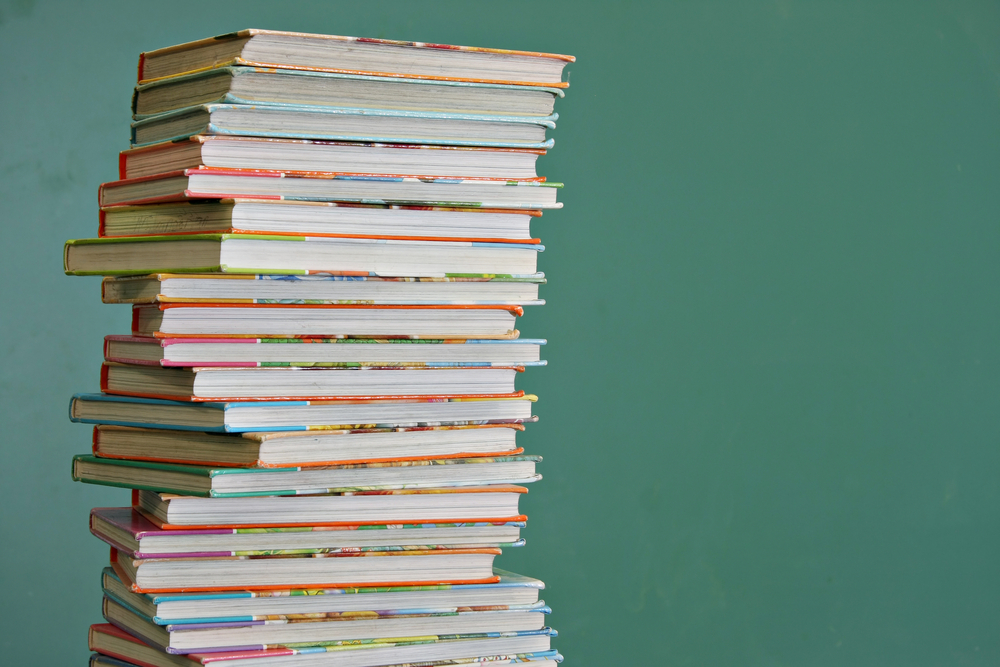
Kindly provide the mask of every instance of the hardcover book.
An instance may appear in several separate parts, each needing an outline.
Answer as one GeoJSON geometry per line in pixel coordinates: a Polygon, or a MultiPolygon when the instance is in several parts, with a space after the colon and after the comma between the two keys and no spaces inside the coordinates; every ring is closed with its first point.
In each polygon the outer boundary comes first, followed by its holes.
{"type": "Polygon", "coordinates": [[[294,496],[399,489],[428,489],[446,487],[478,487],[489,484],[527,484],[541,479],[534,470],[541,457],[530,456],[458,458],[349,464],[337,466],[314,466],[306,468],[221,468],[95,457],[91,455],[76,455],[73,460],[73,477],[75,481],[119,487],[215,498],[294,496]]]}
{"type": "Polygon", "coordinates": [[[253,29],[235,32],[145,52],[139,57],[138,78],[141,82],[224,65],[249,65],[278,68],[316,70],[355,74],[567,87],[560,79],[564,66],[576,59],[572,56],[546,53],[392,40],[253,29]]]}
{"type": "Polygon", "coordinates": [[[304,106],[320,110],[332,108],[380,110],[389,109],[409,111],[545,118],[553,115],[554,101],[566,94],[559,88],[358,75],[302,70],[232,66],[215,68],[141,83],[135,88],[132,101],[133,118],[140,119],[190,106],[215,103],[265,107],[304,106]]]}
{"type": "Polygon", "coordinates": [[[321,305],[542,305],[545,301],[538,298],[539,285],[545,282],[543,274],[521,277],[474,276],[436,278],[360,276],[315,274],[306,276],[293,275],[203,274],[162,274],[110,277],[102,281],[102,298],[105,303],[151,304],[156,303],[280,303],[298,305],[316,304],[321,305]]]}
{"type": "Polygon", "coordinates": [[[446,367],[516,367],[546,365],[545,361],[539,359],[541,346],[547,341],[537,339],[485,340],[471,339],[432,340],[341,338],[294,338],[290,339],[160,338],[111,335],[104,338],[104,354],[106,361],[128,364],[173,367],[280,367],[284,366],[307,367],[379,368],[394,367],[421,368],[446,367]]]}
{"type": "Polygon", "coordinates": [[[94,427],[92,451],[97,457],[232,467],[282,468],[416,460],[518,455],[524,451],[516,445],[515,434],[525,428],[520,424],[498,424],[404,428],[325,429],[295,432],[269,432],[235,434],[203,433],[181,430],[141,428],[103,424],[94,427]]]}
{"type": "Polygon", "coordinates": [[[184,667],[217,664],[226,667],[256,667],[314,665],[337,667],[375,667],[416,663],[422,667],[463,664],[478,667],[480,663],[499,665],[532,661],[534,667],[552,667],[563,658],[550,648],[550,640],[557,634],[549,628],[533,631],[498,634],[483,633],[477,636],[427,636],[412,640],[384,641],[341,641],[322,646],[268,649],[253,651],[237,651],[183,655],[173,655],[152,646],[111,624],[93,624],[90,629],[89,644],[91,650],[144,667],[184,667]]]}
{"type": "MultiPolygon", "coordinates": [[[[202,104],[141,118],[131,124],[131,146],[146,147],[163,142],[172,142],[203,135],[237,138],[317,140],[325,142],[359,142],[379,144],[425,145],[454,150],[473,147],[488,148],[544,149],[553,147],[555,141],[546,138],[546,131],[555,127],[556,115],[543,117],[484,115],[383,109],[363,109],[290,105],[273,106],[230,104],[202,104]]],[[[348,169],[330,168],[332,150],[301,145],[295,154],[300,156],[326,154],[326,168],[291,167],[303,171],[340,171],[385,173],[389,164],[401,157],[387,155],[387,164],[379,168],[364,168],[365,155],[360,156],[359,164],[348,169]]],[[[409,166],[392,173],[443,175],[449,172],[436,168],[427,170],[436,163],[426,161],[429,157],[413,155],[401,163],[409,166]]],[[[477,156],[452,155],[437,158],[445,165],[472,170],[462,176],[489,176],[472,167],[477,156]]],[[[494,178],[507,175],[495,171],[499,165],[511,166],[516,157],[494,158],[494,178]]],[[[487,157],[479,155],[477,169],[482,172],[487,157]]],[[[273,164],[275,154],[273,150],[260,155],[270,155],[273,164]]],[[[521,179],[536,177],[522,171],[521,179]]],[[[234,164],[233,167],[250,168],[247,164],[234,164]]]]}
{"type": "Polygon", "coordinates": [[[527,487],[498,484],[487,486],[467,486],[435,488],[337,492],[301,495],[219,498],[163,493],[147,490],[133,490],[134,505],[165,529],[345,526],[367,524],[504,522],[527,520],[517,512],[520,495],[527,493],[527,487]]]}
{"type": "Polygon", "coordinates": [[[366,639],[379,641],[429,636],[454,635],[465,636],[491,632],[502,634],[512,632],[541,630],[545,625],[545,615],[551,611],[543,605],[528,608],[448,611],[440,612],[423,611],[412,614],[382,611],[321,617],[274,619],[250,621],[216,622],[158,625],[114,598],[105,596],[103,606],[105,619],[170,654],[206,653],[239,650],[261,650],[290,646],[322,645],[327,642],[366,639]]]}
{"type": "Polygon", "coordinates": [[[399,399],[340,401],[272,401],[225,403],[195,403],[102,394],[76,394],[70,402],[70,420],[82,423],[218,432],[324,431],[331,429],[422,427],[494,424],[515,424],[534,420],[530,410],[537,397],[519,392],[502,398],[399,399]]]}
{"type": "Polygon", "coordinates": [[[289,274],[317,272],[339,272],[349,274],[415,277],[438,277],[473,274],[528,275],[536,273],[537,254],[545,249],[541,244],[509,243],[488,243],[472,241],[416,241],[400,239],[378,239],[249,234],[178,234],[159,236],[96,238],[70,240],[65,244],[64,269],[69,275],[120,275],[164,272],[179,273],[198,273],[213,272],[255,274],[289,274]]]}
{"type": "MultiPolygon", "coordinates": [[[[457,549],[462,548],[496,548],[524,546],[519,530],[526,524],[517,521],[499,522],[351,525],[333,527],[261,528],[164,530],[133,508],[95,508],[91,510],[90,523],[91,533],[118,550],[138,559],[182,557],[209,557],[287,555],[299,553],[347,553],[368,551],[457,549]]],[[[417,608],[422,605],[416,604],[408,608],[417,608]]]]}
{"type": "Polygon", "coordinates": [[[447,367],[390,366],[338,367],[270,366],[258,367],[168,367],[157,365],[139,365],[105,362],[101,369],[101,391],[110,394],[179,400],[201,401],[320,400],[373,400],[386,398],[451,397],[503,397],[514,392],[514,376],[524,368],[497,366],[447,367]]]}
{"type": "Polygon", "coordinates": [[[131,591],[130,585],[123,582],[111,567],[106,567],[101,575],[104,594],[120,600],[158,625],[198,622],[213,622],[279,619],[290,615],[331,616],[375,610],[442,610],[533,607],[540,603],[539,595],[544,586],[542,581],[494,568],[494,573],[500,580],[486,584],[442,584],[395,587],[369,587],[256,591],[235,591],[204,593],[140,594],[131,591]]]}
{"type": "Polygon", "coordinates": [[[531,219],[543,215],[540,210],[523,210],[385,205],[327,202],[239,199],[206,200],[150,205],[105,207],[99,212],[99,237],[148,236],[184,233],[254,233],[275,235],[312,236],[446,241],[450,240],[513,243],[537,243],[539,239],[531,238],[529,224],[531,219]]]}
{"type": "Polygon", "coordinates": [[[453,176],[515,180],[531,180],[539,178],[534,168],[537,157],[545,154],[545,150],[467,148],[452,146],[432,146],[407,144],[363,143],[253,138],[245,136],[205,136],[200,134],[184,140],[174,140],[121,152],[119,156],[119,178],[123,180],[191,168],[208,167],[289,171],[392,173],[422,174],[426,177],[453,176]]]}
{"type": "Polygon", "coordinates": [[[247,198],[282,200],[330,201],[362,203],[535,210],[561,208],[555,197],[562,183],[531,181],[509,181],[497,179],[458,179],[452,178],[424,179],[411,175],[273,171],[206,168],[186,169],[153,176],[103,183],[99,190],[99,204],[104,206],[212,199],[247,198]]]}

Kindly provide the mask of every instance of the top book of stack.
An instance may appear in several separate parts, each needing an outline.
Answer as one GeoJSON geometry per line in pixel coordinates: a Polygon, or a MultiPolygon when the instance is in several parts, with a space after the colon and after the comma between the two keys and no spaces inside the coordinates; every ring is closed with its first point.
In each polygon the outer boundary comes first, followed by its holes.
{"type": "Polygon", "coordinates": [[[172,76],[232,65],[331,72],[336,73],[478,83],[488,83],[565,88],[569,83],[561,81],[563,66],[575,60],[572,56],[533,52],[290,32],[249,29],[143,53],[139,59],[138,78],[139,84],[172,76]]]}

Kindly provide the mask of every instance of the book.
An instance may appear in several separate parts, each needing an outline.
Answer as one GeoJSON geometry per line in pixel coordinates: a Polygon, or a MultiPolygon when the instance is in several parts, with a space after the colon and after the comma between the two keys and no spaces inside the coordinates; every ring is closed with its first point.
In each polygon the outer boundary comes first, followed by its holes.
{"type": "Polygon", "coordinates": [[[520,496],[528,491],[523,486],[498,485],[395,490],[361,491],[301,495],[218,498],[162,493],[141,489],[135,492],[135,505],[145,513],[159,521],[164,528],[224,527],[228,528],[374,524],[425,523],[463,523],[483,521],[500,522],[526,520],[517,510],[520,496]]]}
{"type": "MultiPolygon", "coordinates": [[[[419,663],[421,667],[452,667],[465,664],[475,667],[482,667],[486,664],[499,666],[530,662],[541,667],[556,667],[563,657],[553,650],[545,653],[527,654],[519,654],[511,656],[486,656],[462,660],[426,661],[419,663]]],[[[154,667],[153,663],[131,663],[98,653],[94,653],[90,655],[89,667],[154,667]]],[[[230,656],[226,653],[199,654],[199,658],[209,658],[213,663],[218,656],[230,656]]],[[[165,653],[160,653],[165,658],[188,658],[194,655],[175,656],[165,653]]],[[[188,661],[186,667],[202,663],[188,661]]],[[[379,647],[385,644],[381,641],[379,647]]],[[[204,664],[209,664],[207,660],[204,664]]]]}
{"type": "Polygon", "coordinates": [[[165,367],[157,365],[135,365],[105,362],[101,368],[101,391],[109,394],[196,401],[246,401],[300,399],[321,400],[438,397],[500,397],[514,392],[514,377],[519,368],[507,367],[311,367],[289,366],[241,367],[165,367]]]}
{"type": "Polygon", "coordinates": [[[560,81],[563,67],[576,59],[568,55],[390,40],[252,29],[248,29],[141,53],[139,60],[139,82],[225,65],[256,65],[267,67],[333,71],[347,73],[422,78],[531,84],[564,87],[569,85],[560,81]]]}
{"type": "Polygon", "coordinates": [[[383,490],[478,486],[490,484],[527,484],[541,479],[535,470],[538,456],[522,456],[434,459],[294,468],[267,468],[229,467],[223,468],[97,457],[92,455],[76,455],[73,460],[73,480],[87,483],[201,497],[224,498],[291,496],[383,490]]]}
{"type": "MultiPolygon", "coordinates": [[[[116,508],[92,508],[90,518],[90,531],[94,536],[130,556],[139,559],[182,557],[216,557],[310,553],[346,553],[367,551],[518,547],[525,544],[519,533],[525,522],[493,522],[341,526],[335,527],[163,530],[132,507],[116,508]]],[[[408,609],[421,608],[425,605],[413,603],[408,609]]],[[[105,588],[118,585],[105,581],[105,588]]],[[[121,598],[121,594],[113,592],[111,596],[121,598]]]]}
{"type": "Polygon", "coordinates": [[[365,639],[381,640],[446,635],[473,635],[485,632],[502,633],[539,630],[545,626],[545,616],[551,610],[541,605],[529,609],[483,610],[468,610],[437,612],[424,611],[413,614],[377,611],[361,615],[351,614],[320,618],[293,618],[255,621],[218,622],[159,625],[107,595],[102,603],[105,619],[171,654],[203,653],[230,650],[260,650],[288,645],[320,645],[326,642],[365,639]]]}
{"type": "Polygon", "coordinates": [[[175,367],[213,366],[226,367],[273,367],[277,366],[338,367],[481,367],[542,366],[548,362],[540,359],[540,348],[547,342],[539,339],[484,340],[468,339],[434,340],[339,338],[250,339],[246,338],[159,338],[110,335],[103,340],[105,361],[130,364],[175,367]]]}
{"type": "Polygon", "coordinates": [[[105,275],[204,272],[264,274],[289,274],[331,271],[391,276],[420,277],[442,277],[452,274],[486,274],[519,275],[535,273],[538,253],[545,249],[540,244],[506,243],[486,243],[470,241],[425,241],[248,234],[182,234],[157,236],[78,239],[67,241],[64,254],[65,273],[72,275],[105,275]]]}
{"type": "Polygon", "coordinates": [[[534,167],[538,156],[546,154],[544,150],[500,149],[377,143],[353,143],[230,136],[208,136],[199,134],[183,140],[168,141],[119,153],[119,178],[123,180],[200,167],[259,169],[270,171],[292,171],[394,173],[420,174],[430,177],[450,176],[456,177],[497,178],[509,180],[531,180],[539,178],[534,167]]]}
{"type": "Polygon", "coordinates": [[[524,312],[520,307],[483,305],[461,306],[371,306],[363,304],[246,304],[224,303],[165,303],[153,305],[133,305],[132,329],[133,336],[165,338],[198,337],[238,338],[348,337],[361,339],[390,337],[418,339],[509,339],[518,337],[518,332],[514,327],[516,318],[524,312]]]}
{"type": "Polygon", "coordinates": [[[281,618],[291,615],[330,615],[377,610],[442,610],[462,608],[508,608],[518,606],[536,606],[540,601],[540,593],[545,584],[539,580],[493,568],[498,581],[485,584],[442,584],[396,587],[369,587],[259,591],[236,591],[213,593],[140,594],[132,592],[130,585],[123,583],[111,566],[102,571],[102,587],[104,594],[119,600],[159,625],[193,622],[264,620],[273,617],[281,618]]]}
{"type": "Polygon", "coordinates": [[[534,667],[554,667],[563,658],[550,648],[550,639],[557,634],[548,627],[537,631],[510,633],[505,635],[484,633],[478,636],[464,636],[424,637],[419,640],[332,642],[323,646],[223,652],[183,655],[173,655],[152,646],[109,623],[91,625],[88,640],[90,650],[143,667],[185,667],[216,664],[226,667],[253,667],[321,665],[333,667],[375,667],[416,663],[423,667],[464,664],[476,667],[483,661],[492,666],[532,661],[534,667]]]}
{"type": "Polygon", "coordinates": [[[542,211],[437,207],[242,199],[223,199],[136,206],[116,206],[100,209],[98,236],[105,237],[191,233],[259,233],[277,235],[362,237],[367,238],[404,238],[414,240],[469,240],[510,243],[535,243],[539,241],[530,235],[529,224],[532,218],[541,216],[542,211]]]}
{"type": "MultiPolygon", "coordinates": [[[[190,138],[196,135],[212,135],[264,139],[287,139],[417,145],[461,147],[544,149],[554,146],[554,140],[546,138],[546,131],[555,127],[556,115],[541,117],[464,114],[384,109],[360,109],[290,105],[268,106],[237,104],[204,104],[177,109],[139,119],[132,123],[130,144],[134,147],[143,147],[190,138]]],[[[442,171],[426,171],[428,164],[411,157],[412,170],[402,170],[394,173],[443,175],[442,171]]],[[[451,156],[449,164],[464,171],[474,163],[469,155],[464,159],[451,156]]],[[[298,155],[326,153],[328,163],[331,151],[305,148],[298,151],[298,155]]],[[[341,171],[364,172],[363,165],[341,171]]],[[[322,171],[339,171],[330,168],[305,170],[322,171]]],[[[370,170],[385,174],[386,168],[370,170]]],[[[477,173],[463,173],[462,176],[477,176],[477,173]]],[[[508,159],[497,164],[509,164],[513,158],[508,159]]],[[[534,178],[534,173],[519,178],[534,178]]]]}
{"type": "Polygon", "coordinates": [[[216,68],[142,83],[136,86],[132,100],[133,118],[140,119],[194,105],[217,103],[275,107],[290,105],[316,108],[381,109],[503,116],[552,117],[555,99],[565,95],[560,88],[358,75],[302,70],[233,66],[216,68]]]}
{"type": "Polygon", "coordinates": [[[441,206],[531,210],[562,207],[556,200],[557,190],[563,184],[538,181],[509,181],[498,179],[422,179],[416,176],[388,174],[351,174],[206,168],[188,169],[147,177],[109,182],[100,185],[99,205],[139,204],[204,199],[247,198],[351,202],[381,204],[412,204],[441,206]]]}
{"type": "Polygon", "coordinates": [[[302,432],[321,431],[330,428],[387,428],[502,423],[520,423],[533,420],[531,409],[535,396],[518,392],[503,398],[479,399],[464,398],[351,401],[275,401],[220,403],[195,403],[102,394],[75,394],[70,403],[70,418],[73,422],[212,432],[268,432],[283,431],[302,432]]]}
{"type": "Polygon", "coordinates": [[[143,276],[121,276],[109,277],[102,281],[102,298],[105,303],[133,303],[146,304],[175,302],[325,304],[384,305],[541,305],[545,302],[538,298],[539,286],[546,281],[542,274],[521,278],[487,277],[402,278],[370,276],[315,275],[179,274],[161,273],[143,276]]]}
{"type": "Polygon", "coordinates": [[[329,429],[306,431],[243,433],[239,434],[205,433],[178,430],[141,428],[103,424],[94,427],[92,451],[98,457],[233,467],[287,467],[464,457],[518,455],[524,451],[516,445],[515,434],[524,428],[522,424],[504,424],[407,428],[376,428],[341,430],[329,429]]]}
{"type": "Polygon", "coordinates": [[[540,459],[517,446],[537,397],[515,389],[516,373],[543,364],[540,339],[522,339],[516,327],[526,305],[540,305],[539,239],[532,235],[531,220],[560,207],[558,188],[535,169],[538,158],[554,145],[555,99],[564,95],[561,72],[572,56],[253,30],[143,53],[132,101],[131,146],[119,154],[119,180],[100,185],[97,238],[67,242],[63,268],[70,275],[102,275],[102,301],[132,305],[130,334],[106,336],[99,394],[76,394],[69,405],[71,421],[92,425],[92,452],[73,457],[73,480],[131,490],[131,506],[92,509],[89,529],[112,553],[102,578],[104,620],[91,628],[92,667],[224,666],[441,667],[559,663],[540,582],[494,568],[500,549],[524,546],[520,498],[537,479],[540,459]]]}
{"type": "Polygon", "coordinates": [[[183,557],[160,559],[135,559],[122,552],[112,550],[112,565],[122,579],[130,582],[131,590],[138,593],[195,591],[256,590],[303,588],[410,585],[445,583],[489,583],[497,580],[492,571],[492,562],[501,550],[481,548],[425,551],[388,551],[341,554],[311,554],[268,556],[240,556],[215,558],[183,557]]]}

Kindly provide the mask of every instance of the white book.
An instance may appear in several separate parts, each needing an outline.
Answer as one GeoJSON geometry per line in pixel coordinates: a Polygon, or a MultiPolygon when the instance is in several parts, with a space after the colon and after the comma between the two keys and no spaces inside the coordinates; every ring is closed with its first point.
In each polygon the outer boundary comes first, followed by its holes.
{"type": "Polygon", "coordinates": [[[161,274],[142,276],[108,277],[102,283],[102,300],[106,303],[124,303],[143,304],[178,302],[228,302],[305,304],[444,305],[542,305],[544,300],[539,299],[539,286],[546,281],[541,273],[528,277],[496,278],[456,277],[434,278],[323,275],[161,274]]]}
{"type": "Polygon", "coordinates": [[[76,394],[70,404],[70,420],[82,423],[161,428],[210,432],[305,432],[327,430],[331,427],[342,429],[450,426],[474,424],[517,423],[535,420],[530,413],[535,396],[516,394],[501,398],[400,399],[339,401],[261,401],[218,403],[196,403],[103,394],[76,394]]]}
{"type": "Polygon", "coordinates": [[[247,29],[141,53],[138,80],[150,80],[232,63],[241,64],[247,63],[280,68],[325,69],[383,75],[501,81],[560,85],[563,68],[576,59],[572,56],[546,53],[344,36],[255,29],[247,29]]]}
{"type": "Polygon", "coordinates": [[[543,118],[552,116],[556,98],[565,96],[560,88],[383,77],[297,70],[235,66],[218,68],[141,83],[135,89],[132,106],[135,118],[140,119],[196,105],[217,103],[265,106],[304,106],[322,111],[329,108],[426,112],[543,118]]]}
{"type": "Polygon", "coordinates": [[[304,140],[268,139],[243,136],[206,136],[198,135],[185,140],[165,142],[146,147],[123,151],[119,156],[120,178],[130,179],[203,166],[230,169],[258,169],[270,171],[298,171],[411,174],[415,175],[512,179],[516,180],[536,178],[535,162],[543,150],[504,150],[450,146],[434,146],[348,143],[304,140]]]}
{"type": "Polygon", "coordinates": [[[446,584],[416,588],[401,587],[316,589],[311,591],[235,591],[207,597],[200,593],[134,594],[109,566],[102,573],[102,584],[104,591],[121,600],[159,625],[166,625],[172,621],[257,616],[282,616],[294,614],[333,614],[374,610],[451,609],[459,607],[521,606],[538,604],[543,581],[493,568],[499,578],[499,582],[487,584],[446,584]]]}
{"type": "MultiPolygon", "coordinates": [[[[196,135],[230,135],[274,139],[299,139],[344,142],[359,142],[418,145],[422,144],[479,147],[543,149],[552,147],[555,141],[546,138],[546,131],[555,127],[556,115],[544,117],[483,115],[387,110],[337,108],[290,105],[273,106],[238,104],[204,104],[175,110],[142,118],[131,124],[131,145],[144,147],[162,142],[186,139],[196,135]]],[[[420,170],[387,173],[429,174],[434,173],[420,170]]],[[[363,168],[355,167],[343,171],[363,172],[363,168]]]]}
{"type": "Polygon", "coordinates": [[[495,366],[535,366],[547,364],[540,358],[540,348],[546,341],[537,339],[422,341],[406,339],[244,339],[216,339],[158,338],[123,336],[105,336],[105,361],[131,364],[176,367],[198,367],[221,366],[254,367],[265,365],[279,365],[318,367],[372,367],[401,366],[406,367],[495,366]]]}
{"type": "MultiPolygon", "coordinates": [[[[446,667],[457,663],[486,664],[497,667],[528,662],[534,667],[556,667],[563,658],[550,649],[550,640],[554,632],[543,630],[494,637],[442,639],[419,642],[408,641],[355,644],[349,643],[319,651],[241,651],[215,654],[216,662],[225,667],[379,667],[387,665],[418,664],[427,667],[446,667]]],[[[91,625],[89,643],[93,650],[156,667],[192,667],[192,661],[186,656],[172,654],[141,641],[109,624],[91,625]]],[[[108,659],[99,655],[96,664],[120,667],[119,663],[104,662],[108,659]]]]}
{"type": "MultiPolygon", "coordinates": [[[[141,490],[139,494],[139,506],[163,523],[175,526],[244,526],[293,525],[307,526],[370,523],[411,523],[497,521],[519,519],[518,501],[526,489],[520,486],[497,485],[493,486],[395,490],[363,491],[333,494],[222,498],[185,496],[141,490]]],[[[361,564],[369,567],[379,559],[374,558],[361,564]]]]}
{"type": "Polygon", "coordinates": [[[507,209],[535,209],[562,208],[556,197],[560,183],[487,179],[423,179],[409,175],[381,174],[376,175],[296,172],[273,172],[205,168],[186,170],[150,177],[109,182],[101,185],[99,191],[99,205],[141,204],[199,199],[249,198],[294,199],[318,201],[338,201],[379,204],[409,204],[507,209]]]}
{"type": "Polygon", "coordinates": [[[547,608],[502,610],[445,612],[439,613],[391,614],[323,619],[293,619],[235,622],[224,625],[210,623],[158,626],[110,598],[104,597],[103,608],[105,618],[151,641],[170,652],[179,654],[226,649],[244,649],[251,645],[304,644],[350,640],[514,632],[539,630],[544,627],[547,608]]]}
{"type": "Polygon", "coordinates": [[[207,465],[261,466],[333,465],[378,461],[386,462],[410,459],[519,454],[522,450],[516,445],[516,434],[525,427],[518,424],[507,424],[410,428],[327,429],[295,432],[269,432],[230,434],[142,428],[103,424],[94,427],[93,450],[99,457],[207,465]]]}
{"type": "Polygon", "coordinates": [[[109,237],[185,233],[236,233],[245,232],[282,234],[412,238],[430,240],[531,241],[529,226],[530,218],[541,216],[541,211],[504,210],[347,204],[342,203],[240,199],[222,200],[201,200],[151,205],[106,207],[101,211],[100,236],[109,237]]]}
{"type": "Polygon", "coordinates": [[[308,337],[333,337],[376,338],[385,336],[440,339],[464,338],[517,338],[516,317],[523,312],[520,308],[495,306],[443,307],[396,306],[372,307],[345,305],[301,305],[263,304],[250,306],[241,304],[185,304],[133,305],[132,335],[165,337],[186,336],[308,337]]]}
{"type": "Polygon", "coordinates": [[[114,394],[197,401],[281,399],[331,400],[342,398],[414,397],[421,396],[479,396],[511,394],[514,390],[514,380],[517,370],[512,367],[314,367],[292,366],[238,367],[165,367],[157,365],[138,365],[107,362],[102,366],[101,386],[103,391],[114,394]]]}
{"type": "Polygon", "coordinates": [[[463,583],[488,582],[493,580],[492,563],[500,549],[477,549],[422,551],[370,552],[347,554],[313,554],[252,557],[240,556],[221,558],[182,557],[159,559],[136,559],[118,551],[117,563],[136,592],[163,592],[189,590],[299,588],[433,583],[450,582],[463,583]]]}
{"type": "Polygon", "coordinates": [[[538,253],[545,249],[542,245],[527,243],[485,243],[469,241],[414,241],[410,240],[220,234],[190,234],[178,236],[76,239],[65,243],[64,268],[69,275],[104,275],[147,274],[165,271],[203,273],[209,271],[249,274],[288,274],[326,272],[359,273],[380,276],[446,277],[450,275],[474,274],[527,275],[536,273],[538,253]]]}

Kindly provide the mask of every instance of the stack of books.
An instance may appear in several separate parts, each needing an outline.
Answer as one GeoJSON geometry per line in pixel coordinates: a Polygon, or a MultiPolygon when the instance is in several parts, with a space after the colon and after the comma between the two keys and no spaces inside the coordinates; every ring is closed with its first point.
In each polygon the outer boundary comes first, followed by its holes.
{"type": "Polygon", "coordinates": [[[438,665],[530,663],[546,667],[563,659],[552,647],[540,581],[495,568],[501,548],[522,546],[519,498],[540,475],[515,438],[532,416],[533,397],[514,386],[525,366],[540,366],[543,340],[521,338],[515,324],[524,307],[540,304],[537,257],[542,248],[528,224],[557,203],[557,185],[537,176],[534,161],[548,149],[567,56],[382,40],[250,30],[142,54],[133,102],[132,147],[120,154],[120,180],[101,185],[99,238],[69,241],[64,249],[67,274],[103,276],[102,301],[132,305],[132,334],[106,336],[99,393],[73,396],[71,419],[93,425],[93,454],[74,457],[74,480],[132,489],[131,507],[93,508],[89,530],[110,546],[110,564],[102,573],[104,623],[90,627],[91,664],[157,667],[218,663],[222,667],[438,665]]]}

